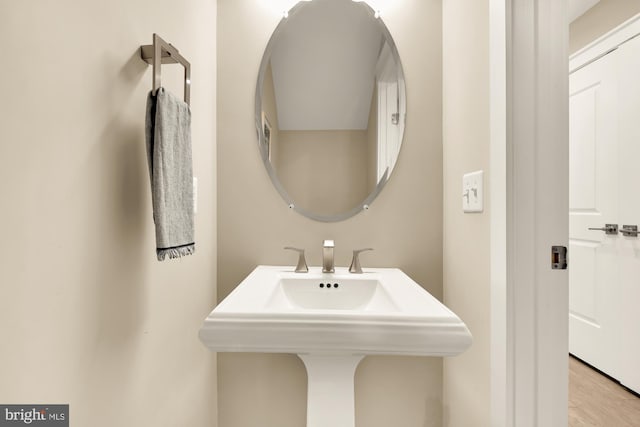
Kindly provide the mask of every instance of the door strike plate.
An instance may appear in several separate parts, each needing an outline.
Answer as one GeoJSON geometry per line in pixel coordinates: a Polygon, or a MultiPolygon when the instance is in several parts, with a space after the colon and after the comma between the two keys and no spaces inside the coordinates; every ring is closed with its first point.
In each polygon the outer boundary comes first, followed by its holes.
{"type": "Polygon", "coordinates": [[[567,259],[567,247],[561,246],[552,246],[551,251],[551,268],[555,270],[566,270],[568,266],[567,259]]]}

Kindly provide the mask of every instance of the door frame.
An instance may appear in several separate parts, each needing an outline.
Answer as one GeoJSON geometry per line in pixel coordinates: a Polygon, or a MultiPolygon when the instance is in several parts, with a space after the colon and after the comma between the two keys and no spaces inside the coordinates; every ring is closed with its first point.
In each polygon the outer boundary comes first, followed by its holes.
{"type": "Polygon", "coordinates": [[[640,14],[637,14],[584,47],[572,54],[569,58],[569,73],[573,72],[587,65],[616,49],[622,44],[639,35],[640,35],[640,14]]]}
{"type": "MultiPolygon", "coordinates": [[[[562,426],[568,423],[568,274],[549,270],[549,244],[568,246],[568,31],[566,3],[553,0],[490,0],[490,137],[491,257],[491,427],[562,426]]],[[[640,13],[571,56],[569,66],[572,71],[598,58],[640,33],[640,13]]]]}
{"type": "Polygon", "coordinates": [[[523,427],[568,425],[568,273],[562,270],[550,270],[551,245],[568,246],[568,100],[568,27],[566,2],[554,0],[490,0],[490,137],[491,273],[491,426],[523,427]]]}

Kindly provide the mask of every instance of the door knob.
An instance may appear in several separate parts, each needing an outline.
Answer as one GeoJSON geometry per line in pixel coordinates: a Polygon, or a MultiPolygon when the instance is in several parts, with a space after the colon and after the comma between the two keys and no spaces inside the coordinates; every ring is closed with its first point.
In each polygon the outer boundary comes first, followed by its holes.
{"type": "MultiPolygon", "coordinates": [[[[589,230],[594,230],[605,231],[605,234],[610,235],[617,235],[618,233],[618,225],[616,224],[605,224],[605,227],[601,228],[589,228],[589,230]]],[[[636,234],[637,236],[637,231],[636,234]]]]}
{"type": "Polygon", "coordinates": [[[620,230],[624,236],[631,237],[638,237],[638,227],[635,225],[623,225],[622,229],[620,230]]]}

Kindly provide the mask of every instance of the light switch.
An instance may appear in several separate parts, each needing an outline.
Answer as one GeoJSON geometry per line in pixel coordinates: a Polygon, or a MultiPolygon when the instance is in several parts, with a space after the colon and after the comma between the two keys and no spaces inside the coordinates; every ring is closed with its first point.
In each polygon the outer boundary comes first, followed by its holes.
{"type": "Polygon", "coordinates": [[[483,212],[483,170],[465,174],[463,177],[462,194],[462,203],[464,213],[471,212],[483,212]]]}

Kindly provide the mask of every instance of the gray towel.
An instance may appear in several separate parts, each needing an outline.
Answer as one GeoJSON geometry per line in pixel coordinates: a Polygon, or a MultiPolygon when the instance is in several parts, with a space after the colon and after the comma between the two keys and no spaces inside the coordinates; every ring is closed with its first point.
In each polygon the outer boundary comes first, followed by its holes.
{"type": "Polygon", "coordinates": [[[152,195],[153,213],[156,235],[157,257],[160,262],[168,255],[170,259],[192,254],[195,250],[194,233],[192,153],[190,124],[191,114],[189,107],[186,103],[163,88],[159,88],[155,96],[151,91],[147,98],[146,119],[146,143],[152,195]]]}

